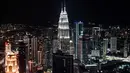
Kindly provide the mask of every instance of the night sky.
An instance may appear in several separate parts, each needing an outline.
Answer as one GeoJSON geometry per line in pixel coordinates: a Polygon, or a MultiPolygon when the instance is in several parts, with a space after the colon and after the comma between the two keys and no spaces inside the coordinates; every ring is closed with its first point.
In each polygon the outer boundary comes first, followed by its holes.
{"type": "MultiPolygon", "coordinates": [[[[88,23],[89,22],[93,22],[97,24],[112,25],[126,25],[130,24],[129,20],[130,20],[129,16],[130,12],[130,8],[129,2],[126,2],[126,0],[90,0],[66,0],[66,3],[69,20],[71,24],[76,21],[83,21],[86,26],[88,23]]],[[[9,1],[0,2],[1,8],[0,12],[1,10],[0,19],[1,17],[0,23],[18,23],[32,25],[36,25],[51,26],[58,23],[59,15],[61,7],[61,1],[63,0],[7,0],[9,1]]]]}

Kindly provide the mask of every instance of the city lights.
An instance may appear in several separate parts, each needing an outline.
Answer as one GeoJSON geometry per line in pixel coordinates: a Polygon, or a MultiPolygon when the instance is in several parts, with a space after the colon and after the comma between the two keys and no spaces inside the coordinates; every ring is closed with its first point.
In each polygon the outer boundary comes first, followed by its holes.
{"type": "MultiPolygon", "coordinates": [[[[130,22],[125,18],[120,16],[130,16],[126,15],[120,15],[124,13],[116,14],[122,11],[120,10],[125,8],[116,8],[111,5],[115,5],[117,7],[118,4],[113,3],[114,0],[110,3],[114,4],[102,4],[107,2],[101,2],[97,0],[97,2],[89,1],[88,0],[86,4],[85,1],[81,2],[82,0],[73,1],[69,0],[61,0],[60,2],[56,2],[56,0],[51,0],[55,2],[60,4],[54,4],[49,2],[52,6],[48,5],[47,8],[43,9],[42,5],[44,6],[46,2],[41,3],[41,5],[35,1],[32,2],[30,1],[23,2],[21,1],[16,5],[9,7],[7,14],[1,14],[6,16],[1,21],[8,24],[0,24],[0,73],[121,73],[130,73],[130,29],[128,25],[126,26],[125,24],[130,22]],[[53,12],[54,8],[49,8],[51,7],[58,7],[53,16],[53,12]],[[17,6],[15,10],[11,10],[13,6],[17,6]],[[90,6],[85,9],[83,4],[90,6]],[[114,11],[118,10],[120,11],[112,13],[114,11]],[[73,2],[78,2],[77,5],[73,2]],[[30,6],[29,4],[34,5],[36,6],[30,6]],[[104,12],[104,7],[107,7],[104,12]],[[33,2],[36,2],[37,4],[33,4],[33,2]],[[25,7],[29,5],[29,8],[25,7]],[[97,9],[91,9],[95,7],[97,9]],[[50,10],[52,12],[46,12],[50,10]],[[13,23],[7,23],[11,21],[13,23]],[[30,9],[31,7],[36,7],[30,9]],[[59,5],[55,6],[54,5],[59,5]]],[[[13,0],[11,0],[9,4],[13,5],[13,0]]],[[[119,5],[123,6],[124,2],[119,5]]],[[[121,10],[127,13],[128,11],[121,10]]]]}

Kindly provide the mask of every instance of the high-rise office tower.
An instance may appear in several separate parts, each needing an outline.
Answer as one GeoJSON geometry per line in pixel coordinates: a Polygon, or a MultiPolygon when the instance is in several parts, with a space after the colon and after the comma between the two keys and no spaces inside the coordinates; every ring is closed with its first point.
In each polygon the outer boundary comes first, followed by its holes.
{"type": "Polygon", "coordinates": [[[78,49],[77,57],[82,63],[83,61],[83,38],[80,34],[78,41],[78,48],[77,51],[78,49]]]}
{"type": "Polygon", "coordinates": [[[61,11],[58,24],[58,38],[61,44],[59,48],[60,49],[64,52],[68,53],[69,52],[69,48],[70,36],[69,24],[68,17],[66,9],[65,3],[64,3],[62,8],[61,11]]]}
{"type": "MultiPolygon", "coordinates": [[[[82,43],[83,30],[83,22],[79,21],[80,22],[76,22],[76,26],[74,27],[76,27],[74,35],[75,35],[74,38],[75,36],[75,41],[74,39],[75,45],[75,57],[77,60],[78,56],[79,45],[79,41],[81,46],[82,45],[81,41],[82,43]]],[[[82,47],[80,47],[80,52],[82,49],[82,47]]]]}
{"type": "Polygon", "coordinates": [[[110,40],[110,48],[112,52],[115,52],[117,49],[117,37],[111,37],[110,40]]]}
{"type": "Polygon", "coordinates": [[[83,37],[83,42],[82,40],[83,44],[82,55],[83,55],[82,58],[83,56],[82,61],[82,62],[86,64],[88,60],[88,55],[89,55],[91,51],[91,47],[89,46],[91,46],[90,41],[90,37],[87,31],[86,33],[85,31],[89,30],[87,29],[88,30],[84,30],[84,34],[85,33],[83,37]]]}

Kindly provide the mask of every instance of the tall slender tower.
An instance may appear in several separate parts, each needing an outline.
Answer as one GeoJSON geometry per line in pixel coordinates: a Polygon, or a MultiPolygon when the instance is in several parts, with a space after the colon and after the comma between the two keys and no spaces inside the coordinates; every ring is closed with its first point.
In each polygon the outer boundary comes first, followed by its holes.
{"type": "Polygon", "coordinates": [[[61,11],[58,24],[58,38],[60,42],[60,47],[58,48],[64,52],[69,52],[69,45],[70,37],[69,28],[69,24],[68,17],[66,9],[65,2],[63,4],[63,8],[62,6],[61,11]]]}

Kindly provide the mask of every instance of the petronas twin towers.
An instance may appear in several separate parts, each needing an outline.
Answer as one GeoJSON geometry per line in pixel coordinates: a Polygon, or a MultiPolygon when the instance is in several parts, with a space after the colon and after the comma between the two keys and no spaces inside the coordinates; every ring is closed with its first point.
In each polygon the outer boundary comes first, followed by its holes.
{"type": "Polygon", "coordinates": [[[61,11],[58,24],[58,39],[60,43],[59,45],[60,45],[59,49],[63,51],[61,52],[68,53],[69,52],[70,46],[69,47],[70,43],[69,45],[70,39],[70,35],[69,24],[68,17],[66,9],[65,2],[63,6],[61,9],[61,11]]]}

